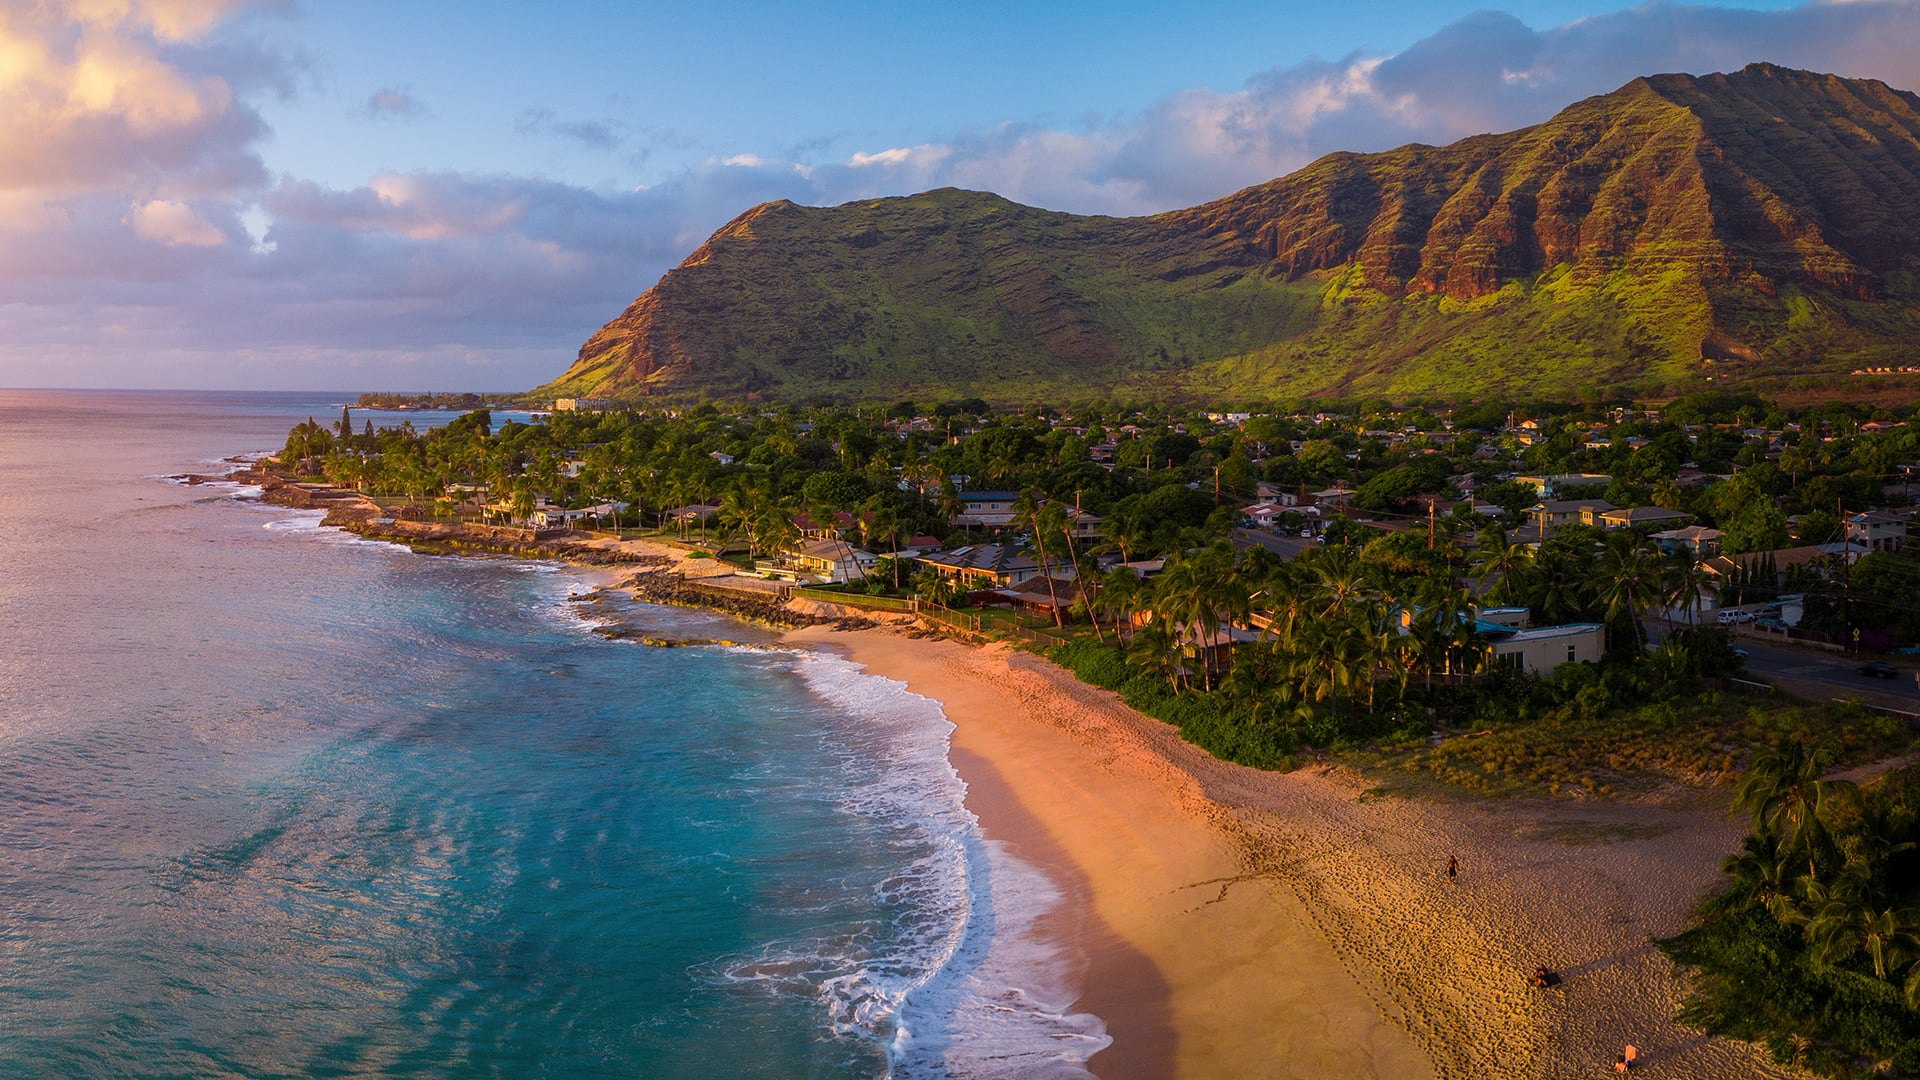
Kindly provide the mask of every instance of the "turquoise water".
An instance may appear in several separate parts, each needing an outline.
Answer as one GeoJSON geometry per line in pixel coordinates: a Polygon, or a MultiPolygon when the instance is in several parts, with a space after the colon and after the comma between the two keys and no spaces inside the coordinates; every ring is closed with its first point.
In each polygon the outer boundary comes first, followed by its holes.
{"type": "MultiPolygon", "coordinates": [[[[1063,960],[1028,930],[1056,896],[1045,878],[981,838],[946,758],[948,725],[936,705],[831,657],[758,649],[651,649],[595,636],[569,571],[507,560],[426,558],[317,527],[317,515],[265,506],[230,485],[179,486],[164,477],[277,445],[294,421],[338,414],[323,396],[0,392],[0,1076],[1071,1076],[1106,1040],[1097,1018],[1070,1014],[1063,960]]],[[[634,605],[616,614],[663,632],[715,633],[709,616],[634,605]]]]}

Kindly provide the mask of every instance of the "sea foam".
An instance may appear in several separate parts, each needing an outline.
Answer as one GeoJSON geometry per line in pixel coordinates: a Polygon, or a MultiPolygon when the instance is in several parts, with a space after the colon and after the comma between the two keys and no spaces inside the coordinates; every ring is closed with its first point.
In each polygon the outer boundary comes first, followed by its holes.
{"type": "Polygon", "coordinates": [[[963,805],[967,786],[948,761],[952,728],[938,702],[910,692],[902,682],[864,673],[857,664],[821,653],[803,653],[792,662],[808,686],[843,718],[842,749],[871,779],[841,795],[847,811],[901,827],[917,856],[880,887],[884,904],[900,912],[893,944],[855,971],[825,981],[820,989],[840,1029],[858,1029],[885,1042],[892,1077],[997,1076],[1086,1076],[1085,1061],[1111,1042],[1099,1017],[1073,1011],[1069,955],[1036,932],[1036,924],[1064,898],[1044,872],[983,837],[977,817],[963,805]]]}

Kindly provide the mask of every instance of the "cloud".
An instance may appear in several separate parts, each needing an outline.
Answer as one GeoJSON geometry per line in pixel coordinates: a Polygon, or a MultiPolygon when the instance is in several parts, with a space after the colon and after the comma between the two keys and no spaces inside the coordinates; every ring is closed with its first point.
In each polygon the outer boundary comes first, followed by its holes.
{"type": "Polygon", "coordinates": [[[573,141],[594,149],[609,150],[618,148],[624,140],[623,125],[612,120],[578,121],[561,121],[551,110],[544,107],[534,107],[523,112],[516,122],[515,131],[521,135],[551,136],[573,141]]]}
{"type": "Polygon", "coordinates": [[[370,95],[361,110],[364,116],[371,119],[388,118],[410,119],[425,116],[427,112],[423,104],[408,91],[398,87],[390,87],[381,89],[370,95]]]}
{"type": "MultiPolygon", "coordinates": [[[[65,4],[36,4],[0,12],[0,191],[39,191],[54,197],[110,189],[187,194],[232,193],[264,182],[266,175],[252,147],[266,130],[257,113],[238,96],[235,84],[209,66],[214,56],[184,44],[240,6],[229,0],[71,0],[65,4]]],[[[233,65],[251,87],[255,73],[236,61],[233,65]]],[[[235,61],[246,50],[227,50],[226,61],[235,61]]]]}
{"type": "Polygon", "coordinates": [[[168,200],[155,200],[133,207],[131,223],[136,235],[152,242],[173,247],[187,246],[200,247],[218,246],[227,242],[228,237],[223,231],[209,223],[187,204],[168,200]]]}
{"type": "Polygon", "coordinates": [[[943,143],[857,152],[845,164],[863,176],[852,188],[905,190],[946,183],[989,187],[1016,200],[1080,212],[1145,213],[1194,204],[1285,174],[1331,151],[1376,151],[1409,142],[1445,143],[1471,134],[1512,129],[1544,120],[1566,105],[1652,73],[1732,71],[1754,61],[1882,80],[1903,89],[1920,85],[1920,5],[1906,0],[1858,0],[1847,4],[1819,3],[1766,12],[1656,2],[1540,30],[1497,10],[1464,17],[1393,56],[1354,55],[1334,60],[1313,60],[1261,73],[1236,92],[1192,91],[1170,97],[1136,115],[1076,133],[1014,125],[961,135],[943,143]]]}
{"type": "MultiPolygon", "coordinates": [[[[250,98],[288,90],[290,62],[221,32],[243,6],[230,0],[76,0],[0,9],[0,301],[9,313],[0,345],[0,383],[522,388],[558,374],[584,338],[743,208],[780,197],[815,206],[952,185],[997,191],[1019,201],[1075,212],[1137,214],[1190,205],[1281,175],[1331,150],[1379,150],[1411,141],[1437,142],[1539,122],[1566,104],[1653,72],[1731,70],[1757,60],[1920,86],[1920,4],[1874,0],[1758,12],[1657,3],[1541,29],[1495,11],[1462,18],[1398,53],[1313,60],[1263,72],[1232,92],[1194,90],[1073,130],[1012,123],[819,160],[829,142],[730,149],[638,190],[592,188],[529,176],[389,172],[346,187],[266,173],[257,151],[267,132],[250,98]]],[[[538,107],[517,118],[518,132],[631,154],[678,136],[604,121],[569,121],[538,107]]],[[[410,92],[395,88],[369,98],[369,113],[406,116],[410,92]]]]}

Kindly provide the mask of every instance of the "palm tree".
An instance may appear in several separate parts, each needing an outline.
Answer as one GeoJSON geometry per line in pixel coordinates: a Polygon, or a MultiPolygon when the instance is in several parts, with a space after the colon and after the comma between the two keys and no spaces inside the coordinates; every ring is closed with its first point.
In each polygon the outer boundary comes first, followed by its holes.
{"type": "Polygon", "coordinates": [[[786,549],[799,535],[793,516],[793,508],[787,504],[768,499],[754,519],[753,528],[763,552],[774,554],[786,549]]]}
{"type": "Polygon", "coordinates": [[[1744,838],[1742,852],[1724,859],[1721,870],[1734,879],[1741,893],[1753,899],[1778,918],[1791,919],[1801,866],[1796,856],[1783,857],[1776,844],[1766,838],[1751,834],[1744,838]]]}
{"type": "Polygon", "coordinates": [[[1049,501],[1033,509],[1024,520],[1032,529],[1034,546],[1039,556],[1057,628],[1065,624],[1058,601],[1047,538],[1057,532],[1064,533],[1067,526],[1067,517],[1063,508],[1057,504],[1049,501]]]}
{"type": "Polygon", "coordinates": [[[1498,590],[1496,594],[1502,604],[1515,604],[1519,595],[1519,576],[1523,574],[1531,558],[1532,549],[1525,545],[1511,541],[1503,530],[1496,527],[1483,532],[1468,566],[1476,575],[1478,584],[1484,591],[1489,580],[1498,578],[1498,590]]]}
{"type": "Polygon", "coordinates": [[[1136,633],[1127,652],[1127,661],[1129,665],[1168,679],[1171,688],[1178,693],[1185,671],[1176,656],[1179,644],[1167,618],[1157,616],[1136,633]]]}
{"type": "Polygon", "coordinates": [[[865,504],[866,515],[862,526],[863,542],[870,545],[877,539],[891,543],[891,559],[893,574],[893,587],[896,592],[900,589],[898,543],[902,529],[900,518],[882,495],[876,495],[865,504]]]}
{"type": "Polygon", "coordinates": [[[1596,592],[1596,602],[1602,607],[1604,621],[1610,626],[1628,625],[1637,654],[1646,641],[1642,616],[1662,595],[1665,574],[1659,557],[1652,548],[1633,544],[1627,534],[1614,534],[1596,560],[1595,573],[1599,586],[1596,592]]]}
{"type": "MultiPolygon", "coordinates": [[[[1189,634],[1197,635],[1200,647],[1209,655],[1216,648],[1223,622],[1247,616],[1248,602],[1245,586],[1233,570],[1231,548],[1221,545],[1199,552],[1187,553],[1170,563],[1162,574],[1154,591],[1154,609],[1189,634]]],[[[1203,683],[1211,690],[1211,662],[1203,664],[1203,683]]]]}
{"type": "Polygon", "coordinates": [[[1818,881],[1818,860],[1832,848],[1826,821],[1837,805],[1858,801],[1857,787],[1849,781],[1820,779],[1820,766],[1799,740],[1783,740],[1757,754],[1734,790],[1734,809],[1751,815],[1755,833],[1776,843],[1782,852],[1804,855],[1809,879],[1818,881]]]}
{"type": "Polygon", "coordinates": [[[1143,580],[1130,569],[1117,567],[1101,576],[1100,586],[1089,602],[1093,611],[1105,614],[1115,622],[1117,638],[1121,635],[1121,628],[1125,628],[1127,635],[1131,636],[1132,617],[1142,593],[1143,580]]]}
{"type": "Polygon", "coordinates": [[[1696,623],[1704,589],[1708,582],[1708,576],[1702,563],[1695,559],[1685,548],[1679,550],[1669,559],[1664,577],[1664,600],[1670,612],[1676,608],[1687,612],[1689,627],[1696,623]]]}
{"type": "Polygon", "coordinates": [[[1807,922],[1806,933],[1814,966],[1822,971],[1842,962],[1862,950],[1870,956],[1875,977],[1886,982],[1889,973],[1920,953],[1920,914],[1910,909],[1897,909],[1874,902],[1863,889],[1838,887],[1814,892],[1822,895],[1823,901],[1807,922]]]}
{"type": "Polygon", "coordinates": [[[723,495],[715,513],[729,538],[736,532],[744,530],[747,534],[749,556],[755,546],[754,527],[755,521],[764,511],[765,496],[762,492],[750,487],[743,482],[735,485],[723,495]]]}

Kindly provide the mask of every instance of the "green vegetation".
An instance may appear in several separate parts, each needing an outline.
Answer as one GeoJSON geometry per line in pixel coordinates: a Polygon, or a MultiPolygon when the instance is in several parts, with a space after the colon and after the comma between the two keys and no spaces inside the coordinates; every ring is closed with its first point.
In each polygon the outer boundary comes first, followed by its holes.
{"type": "Polygon", "coordinates": [[[1695,972],[1680,1018],[1701,1029],[1762,1044],[1779,1060],[1831,1077],[1920,1075],[1920,769],[1896,769],[1865,789],[1823,776],[1835,757],[1828,748],[1815,753],[1798,741],[1783,741],[1756,758],[1736,789],[1736,806],[1754,825],[1740,853],[1725,861],[1726,885],[1702,907],[1695,927],[1661,944],[1677,963],[1695,972]]]}
{"type": "Polygon", "coordinates": [[[1435,400],[1673,394],[1737,383],[1908,363],[1920,329],[1919,255],[1909,223],[1920,218],[1920,107],[1881,85],[1755,65],[1732,76],[1646,78],[1518,132],[1368,155],[1333,154],[1289,175],[1206,205],[1147,218],[1078,217],[1018,205],[990,194],[948,190],[818,209],[771,202],[741,214],[584,345],[573,368],[534,394],[690,401],[709,394],[801,402],[981,395],[1002,403],[1056,400],[1076,394],[1222,400],[1249,396],[1386,394],[1435,400]]]}
{"type": "Polygon", "coordinates": [[[1751,394],[1715,390],[1681,396],[1654,410],[1625,403],[1492,400],[1464,408],[1399,407],[1380,399],[1240,403],[1234,415],[1101,403],[1001,412],[976,399],[812,408],[713,405],[556,413],[536,424],[495,423],[483,409],[431,431],[303,422],[289,431],[279,468],[360,490],[394,517],[525,524],[538,508],[592,513],[594,528],[671,538],[753,573],[788,572],[802,539],[839,538],[882,556],[864,581],[801,595],[896,611],[915,606],[940,627],[1044,647],[1056,661],[1223,759],[1274,770],[1333,755],[1370,772],[1385,789],[1573,797],[1643,796],[1725,784],[1745,769],[1739,796],[1756,829],[1725,891],[1669,949],[1699,974],[1686,1017],[1706,1029],[1766,1042],[1780,1056],[1838,1076],[1878,1067],[1914,1071],[1912,986],[1920,984],[1920,863],[1914,819],[1920,780],[1898,771],[1854,800],[1843,785],[1814,786],[1827,766],[1887,758],[1911,742],[1901,722],[1852,704],[1802,704],[1735,693],[1743,662],[1726,630],[1696,625],[1701,604],[1803,598],[1798,636],[1884,652],[1920,641],[1920,559],[1897,551],[1797,560],[1776,545],[1831,540],[1859,510],[1904,502],[1909,465],[1920,466],[1920,405],[1783,408],[1751,394]],[[1642,528],[1561,525],[1541,540],[1530,517],[1540,475],[1603,474],[1559,493],[1673,509],[1757,554],[1742,563],[1660,554],[1642,528]],[[1012,609],[978,583],[957,583],[904,555],[909,543],[1006,544],[1046,570],[1043,599],[1012,609]],[[1497,630],[1474,622],[1494,605],[1524,608],[1533,625],[1596,624],[1605,652],[1596,662],[1567,659],[1543,679],[1496,659],[1497,630]],[[993,490],[1013,509],[1005,525],[961,517],[967,494],[993,490]],[[1815,765],[1764,752],[1783,738],[1821,747],[1815,765]]]}

